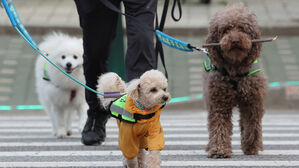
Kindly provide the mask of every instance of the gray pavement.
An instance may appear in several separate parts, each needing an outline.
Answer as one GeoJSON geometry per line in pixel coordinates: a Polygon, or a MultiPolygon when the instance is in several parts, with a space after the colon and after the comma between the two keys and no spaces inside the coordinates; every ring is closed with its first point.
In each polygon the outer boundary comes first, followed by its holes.
{"type": "MultiPolygon", "coordinates": [[[[240,148],[240,135],[238,125],[238,113],[234,113],[234,133],[232,138],[233,150],[233,157],[228,159],[211,159],[207,158],[207,154],[204,150],[208,140],[208,134],[206,124],[207,115],[205,111],[184,111],[184,113],[167,109],[162,113],[161,120],[165,134],[166,147],[162,152],[162,167],[178,167],[182,168],[193,167],[212,167],[216,168],[225,167],[240,167],[244,168],[255,167],[278,167],[282,168],[293,167],[299,167],[299,126],[298,121],[299,115],[298,110],[292,111],[285,110],[281,111],[267,110],[263,122],[263,129],[264,151],[257,156],[244,156],[240,148]]],[[[64,139],[57,139],[51,135],[51,125],[47,117],[40,111],[20,111],[1,114],[0,119],[0,167],[121,167],[121,153],[117,147],[118,135],[118,131],[115,119],[110,119],[107,125],[107,139],[105,144],[101,146],[83,146],[80,141],[80,135],[74,126],[73,131],[74,135],[64,139]]]]}

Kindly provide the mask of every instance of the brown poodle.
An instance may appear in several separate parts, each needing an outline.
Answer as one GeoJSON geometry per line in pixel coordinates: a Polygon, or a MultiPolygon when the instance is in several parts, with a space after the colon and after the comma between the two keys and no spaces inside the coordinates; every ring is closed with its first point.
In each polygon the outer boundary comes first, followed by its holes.
{"type": "Polygon", "coordinates": [[[256,19],[255,15],[247,10],[241,2],[227,7],[223,10],[216,13],[210,22],[209,32],[206,43],[220,43],[221,45],[208,48],[211,65],[211,69],[204,73],[204,90],[205,99],[208,110],[208,119],[209,143],[206,148],[211,158],[228,158],[232,156],[231,138],[233,126],[232,121],[232,111],[234,107],[239,107],[240,115],[241,144],[244,154],[249,155],[257,155],[259,150],[263,150],[262,135],[262,119],[264,112],[264,100],[266,95],[267,85],[267,81],[263,72],[259,68],[254,69],[258,64],[257,62],[261,52],[261,43],[251,43],[251,39],[260,39],[261,35],[256,19]]]}

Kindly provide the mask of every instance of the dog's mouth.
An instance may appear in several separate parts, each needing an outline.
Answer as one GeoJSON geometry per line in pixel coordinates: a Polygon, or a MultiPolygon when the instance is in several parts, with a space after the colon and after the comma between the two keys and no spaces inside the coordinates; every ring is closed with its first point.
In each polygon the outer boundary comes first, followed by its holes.
{"type": "Polygon", "coordinates": [[[236,51],[246,51],[246,49],[240,46],[232,46],[229,50],[229,52],[236,51]]]}
{"type": "Polygon", "coordinates": [[[74,67],[65,67],[64,69],[66,73],[71,74],[74,70],[80,66],[81,65],[74,67]]]}
{"type": "Polygon", "coordinates": [[[66,73],[71,74],[72,73],[74,69],[72,68],[65,68],[66,73]]]}

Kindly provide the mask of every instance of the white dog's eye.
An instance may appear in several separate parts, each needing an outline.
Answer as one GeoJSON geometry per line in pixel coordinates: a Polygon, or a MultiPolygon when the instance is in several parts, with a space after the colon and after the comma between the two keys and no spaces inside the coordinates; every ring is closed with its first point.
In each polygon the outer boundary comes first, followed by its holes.
{"type": "Polygon", "coordinates": [[[61,58],[64,59],[66,58],[65,55],[62,55],[61,58]]]}
{"type": "Polygon", "coordinates": [[[157,92],[157,89],[155,88],[151,88],[150,92],[157,92]]]}
{"type": "Polygon", "coordinates": [[[168,88],[164,88],[163,91],[166,91],[167,89],[168,88]]]}
{"type": "Polygon", "coordinates": [[[79,58],[75,55],[73,55],[73,58],[75,59],[79,58]]]}

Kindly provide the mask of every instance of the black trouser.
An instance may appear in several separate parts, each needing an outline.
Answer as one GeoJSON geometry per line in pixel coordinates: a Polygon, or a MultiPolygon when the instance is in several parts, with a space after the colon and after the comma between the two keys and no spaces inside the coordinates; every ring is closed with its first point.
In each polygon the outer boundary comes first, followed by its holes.
{"type": "MultiPolygon", "coordinates": [[[[84,73],[86,81],[86,85],[96,90],[98,76],[107,71],[107,62],[109,55],[109,49],[112,41],[115,37],[117,24],[118,14],[107,8],[98,0],[75,0],[80,20],[80,25],[83,31],[83,41],[84,53],[83,57],[84,61],[84,73]]],[[[135,19],[129,18],[131,17],[126,17],[126,22],[128,45],[125,62],[126,66],[126,73],[127,81],[140,77],[141,74],[148,70],[157,68],[157,59],[155,55],[153,37],[154,37],[153,30],[154,19],[157,6],[157,0],[123,0],[125,8],[125,13],[135,17],[135,19]],[[137,26],[136,19],[144,23],[143,26],[137,26]],[[148,28],[143,27],[146,24],[148,28]]],[[[102,108],[99,105],[99,101],[96,94],[86,89],[86,100],[89,106],[88,115],[90,116],[103,115],[96,112],[102,108]]],[[[120,0],[109,0],[118,7],[120,6],[120,0]]]]}

